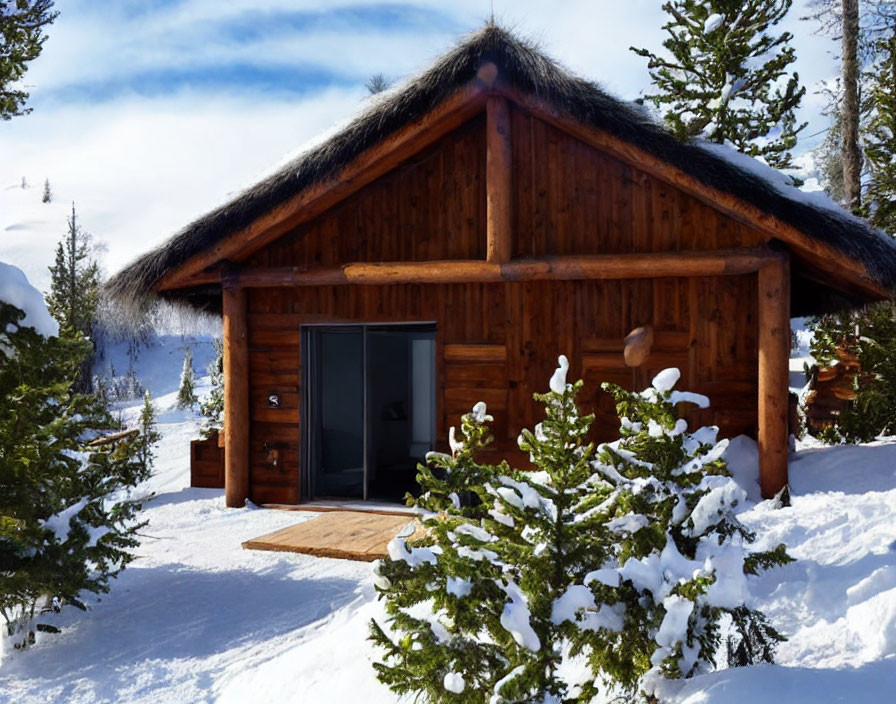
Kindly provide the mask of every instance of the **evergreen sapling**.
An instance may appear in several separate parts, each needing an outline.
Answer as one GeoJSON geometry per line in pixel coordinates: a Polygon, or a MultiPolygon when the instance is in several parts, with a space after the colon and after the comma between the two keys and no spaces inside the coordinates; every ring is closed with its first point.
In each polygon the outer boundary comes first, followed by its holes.
{"type": "Polygon", "coordinates": [[[195,391],[195,379],[193,367],[193,356],[190,348],[186,347],[178,392],[176,405],[179,410],[188,409],[192,410],[198,401],[195,391]]]}
{"type": "Polygon", "coordinates": [[[415,502],[426,530],[422,538],[396,538],[389,546],[389,558],[374,565],[375,583],[386,603],[387,621],[371,623],[371,638],[384,652],[383,662],[375,664],[379,679],[399,694],[413,694],[423,702],[500,702],[592,701],[601,682],[608,693],[642,694],[654,701],[665,679],[691,676],[712,666],[723,639],[722,625],[731,624],[728,646],[731,664],[769,660],[780,637],[760,613],[745,607],[746,575],[788,560],[783,548],[754,555],[745,547],[754,537],[737,519],[733,509],[746,498],[720,461],[727,442],[716,442],[714,427],[691,433],[676,411],[679,402],[709,405],[704,397],[672,391],[678,370],[666,370],[643,395],[610,386],[622,414],[622,439],[596,449],[586,439],[593,417],[580,415],[574,401],[582,383],[566,384],[567,360],[562,357],[547,394],[535,397],[545,404],[546,420],[520,435],[519,446],[530,455],[535,472],[478,463],[476,454],[491,442],[485,405],[478,404],[449,435],[450,454],[430,453],[417,478],[424,492],[415,502]],[[570,678],[563,667],[573,657],[587,662],[585,677],[570,678]]]}
{"type": "Polygon", "coordinates": [[[679,413],[679,404],[710,405],[706,396],[673,390],[681,374],[674,368],[659,373],[645,392],[630,392],[608,383],[602,386],[614,396],[621,423],[620,440],[599,446],[593,468],[613,489],[602,506],[608,528],[614,535],[613,560],[591,580],[597,595],[606,593],[607,586],[624,605],[624,628],[614,633],[580,632],[590,649],[593,671],[632,690],[638,689],[651,700],[662,692],[665,680],[691,677],[716,667],[716,655],[723,641],[723,625],[731,624],[726,640],[730,666],[771,662],[776,644],[784,639],[759,612],[745,605],[749,592],[747,576],[790,561],[782,544],[767,552],[753,552],[749,546],[757,537],[738,520],[737,512],[747,495],[732,479],[722,458],[729,441],[717,439],[716,427],[703,427],[692,433],[679,413]]]}
{"type": "Polygon", "coordinates": [[[134,442],[136,455],[146,476],[151,475],[155,457],[155,446],[161,437],[157,427],[157,413],[151,398],[150,392],[147,388],[144,395],[144,401],[138,423],[139,434],[134,442]]]}
{"type": "Polygon", "coordinates": [[[148,475],[128,442],[91,447],[89,441],[117,428],[98,396],[76,392],[73,384],[82,361],[89,353],[89,342],[65,337],[45,337],[19,324],[24,315],[21,310],[0,301],[0,565],[0,615],[5,621],[4,637],[19,649],[34,642],[36,630],[55,630],[35,620],[45,611],[58,611],[68,603],[84,609],[83,594],[108,592],[110,580],[133,559],[140,501],[132,495],[133,488],[148,475]]]}
{"type": "MultiPolygon", "coordinates": [[[[568,697],[571,689],[559,669],[564,661],[560,647],[572,627],[562,616],[569,610],[569,589],[607,555],[606,537],[597,515],[584,515],[602,500],[603,483],[594,487],[589,462],[593,448],[585,439],[593,417],[578,415],[574,399],[582,383],[566,384],[567,359],[563,358],[551,382],[552,392],[535,397],[546,404],[546,419],[533,430],[521,433],[519,446],[530,453],[537,472],[514,471],[505,461],[496,466],[479,464],[474,457],[493,440],[486,423],[492,420],[481,403],[462,419],[461,433],[450,432],[451,455],[431,453],[417,478],[424,492],[416,503],[429,535],[410,547],[399,537],[389,547],[390,558],[376,565],[376,582],[386,600],[387,624],[371,623],[372,639],[386,652],[385,662],[376,665],[380,679],[398,693],[414,693],[426,702],[543,702],[545,695],[568,697]]],[[[587,624],[596,628],[622,625],[612,606],[596,609],[587,624]]],[[[587,683],[576,685],[581,692],[593,690],[587,683]]]]}
{"type": "Polygon", "coordinates": [[[203,438],[208,438],[220,432],[223,426],[224,396],[223,357],[223,345],[221,340],[216,338],[214,344],[216,356],[208,366],[207,370],[210,376],[211,388],[209,393],[200,404],[200,412],[204,419],[200,432],[203,438]]]}

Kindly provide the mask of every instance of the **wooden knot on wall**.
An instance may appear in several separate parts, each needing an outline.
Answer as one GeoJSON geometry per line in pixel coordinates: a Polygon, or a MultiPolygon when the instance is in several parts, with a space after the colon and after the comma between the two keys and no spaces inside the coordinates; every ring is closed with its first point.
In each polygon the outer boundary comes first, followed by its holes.
{"type": "Polygon", "coordinates": [[[649,357],[654,338],[654,333],[651,325],[636,327],[624,339],[624,356],[625,364],[630,367],[638,367],[645,363],[649,357]]]}

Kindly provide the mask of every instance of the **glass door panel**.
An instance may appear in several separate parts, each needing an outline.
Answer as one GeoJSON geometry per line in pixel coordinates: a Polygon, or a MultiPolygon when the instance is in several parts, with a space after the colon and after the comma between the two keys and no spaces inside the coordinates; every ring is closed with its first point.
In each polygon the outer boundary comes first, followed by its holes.
{"type": "Polygon", "coordinates": [[[319,331],[318,340],[318,369],[319,391],[317,408],[318,428],[318,444],[317,473],[314,492],[317,496],[364,498],[364,388],[363,331],[358,327],[319,331]]]}

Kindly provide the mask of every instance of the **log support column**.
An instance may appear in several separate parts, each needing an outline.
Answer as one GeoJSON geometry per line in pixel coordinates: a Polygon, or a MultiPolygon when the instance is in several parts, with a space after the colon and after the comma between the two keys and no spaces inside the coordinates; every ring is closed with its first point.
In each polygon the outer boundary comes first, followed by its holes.
{"type": "Polygon", "coordinates": [[[512,160],[510,110],[507,99],[502,96],[492,95],[487,98],[487,132],[486,147],[487,151],[486,174],[487,208],[487,262],[502,264],[510,260],[512,252],[512,160]]]}
{"type": "Polygon", "coordinates": [[[224,432],[225,454],[225,499],[227,507],[243,507],[249,494],[249,391],[248,370],[247,305],[246,291],[243,287],[225,285],[222,292],[223,300],[223,357],[224,379],[224,432]]]}
{"type": "Polygon", "coordinates": [[[758,382],[758,435],[761,493],[764,498],[773,498],[788,482],[788,457],[789,443],[788,410],[790,338],[790,271],[789,258],[783,254],[772,259],[758,271],[758,315],[759,337],[758,382]]]}

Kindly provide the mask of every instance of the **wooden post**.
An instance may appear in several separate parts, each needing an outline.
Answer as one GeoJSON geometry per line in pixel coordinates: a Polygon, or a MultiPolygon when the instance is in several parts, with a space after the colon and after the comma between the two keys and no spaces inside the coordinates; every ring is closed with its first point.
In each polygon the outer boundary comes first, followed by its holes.
{"type": "Polygon", "coordinates": [[[222,291],[223,303],[223,345],[224,401],[225,481],[225,499],[227,507],[244,507],[249,492],[249,401],[247,321],[246,289],[240,287],[224,286],[222,291]]]}
{"type": "Polygon", "coordinates": [[[487,153],[486,176],[487,206],[487,261],[501,264],[510,260],[512,248],[512,157],[510,115],[510,108],[506,98],[496,95],[490,95],[487,100],[487,153]]]}
{"type": "Polygon", "coordinates": [[[788,482],[788,455],[789,443],[788,410],[790,336],[790,268],[788,256],[782,254],[758,270],[758,300],[759,349],[758,372],[758,435],[761,493],[764,498],[773,498],[788,482]]]}

